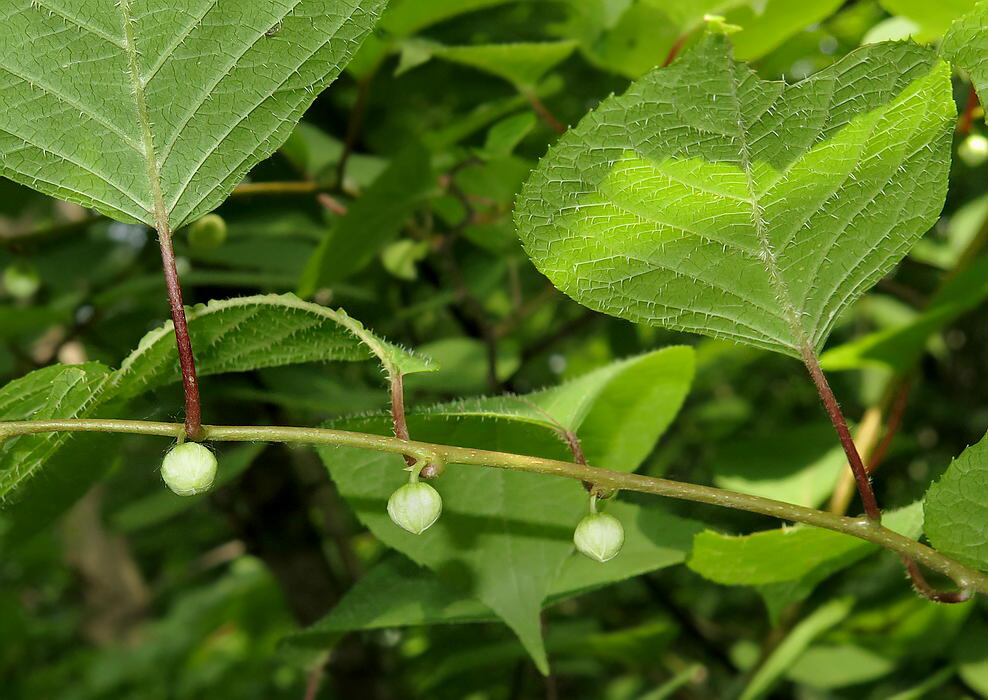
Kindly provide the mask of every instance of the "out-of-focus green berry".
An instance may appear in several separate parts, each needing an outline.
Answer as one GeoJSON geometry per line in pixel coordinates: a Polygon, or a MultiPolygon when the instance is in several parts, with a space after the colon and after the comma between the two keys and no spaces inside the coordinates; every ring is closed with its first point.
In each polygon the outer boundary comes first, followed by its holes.
{"type": "Polygon", "coordinates": [[[21,299],[29,298],[37,292],[41,283],[40,275],[34,266],[26,262],[18,261],[8,266],[3,273],[3,286],[11,296],[21,299]]]}
{"type": "Polygon", "coordinates": [[[972,134],[965,139],[958,147],[958,157],[967,165],[972,168],[980,166],[988,160],[988,138],[979,134],[972,134]]]}
{"type": "Polygon", "coordinates": [[[193,442],[186,442],[172,448],[164,458],[161,469],[161,475],[167,486],[178,495],[189,496],[205,492],[213,485],[217,469],[217,461],[213,453],[203,445],[193,442]]]}
{"type": "Polygon", "coordinates": [[[592,513],[585,516],[577,526],[574,535],[574,542],[578,551],[590,558],[600,562],[605,562],[616,556],[622,548],[624,541],[624,532],[623,527],[618,519],[606,513],[592,513]]]}
{"type": "Polygon", "coordinates": [[[189,225],[187,234],[189,243],[195,250],[210,251],[216,249],[225,242],[227,234],[227,226],[224,219],[216,214],[207,214],[189,225]]]}
{"type": "Polygon", "coordinates": [[[391,496],[388,502],[387,510],[393,522],[405,530],[414,534],[420,534],[432,525],[440,516],[442,509],[442,499],[439,493],[430,485],[420,482],[406,484],[395,491],[391,496]]]}

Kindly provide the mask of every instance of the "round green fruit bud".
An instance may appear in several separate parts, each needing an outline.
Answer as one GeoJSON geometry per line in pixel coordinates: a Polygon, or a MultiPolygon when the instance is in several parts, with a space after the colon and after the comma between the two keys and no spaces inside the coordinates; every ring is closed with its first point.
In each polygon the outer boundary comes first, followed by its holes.
{"type": "Polygon", "coordinates": [[[212,486],[217,470],[217,460],[211,451],[203,445],[193,442],[186,442],[172,448],[164,458],[161,469],[161,475],[167,486],[175,493],[182,496],[190,496],[205,492],[212,486]]]}
{"type": "Polygon", "coordinates": [[[225,242],[227,234],[227,227],[224,219],[216,214],[207,214],[189,225],[187,234],[189,243],[195,250],[210,251],[216,249],[225,242]]]}
{"type": "Polygon", "coordinates": [[[6,268],[3,274],[3,286],[10,295],[19,299],[25,299],[31,297],[38,291],[41,282],[39,273],[34,266],[23,261],[19,261],[12,264],[6,268]]]}
{"type": "Polygon", "coordinates": [[[979,134],[972,134],[965,139],[958,147],[958,156],[965,164],[972,168],[980,166],[988,160],[988,138],[979,134]]]}
{"type": "Polygon", "coordinates": [[[389,515],[394,523],[412,534],[420,534],[432,525],[440,516],[442,509],[442,499],[439,493],[430,485],[421,482],[407,483],[395,491],[389,499],[387,508],[389,515]]]}
{"type": "Polygon", "coordinates": [[[605,513],[592,513],[585,516],[578,525],[574,534],[574,542],[578,551],[590,558],[601,562],[605,562],[615,557],[622,548],[624,541],[624,530],[619,520],[613,516],[605,513]]]}

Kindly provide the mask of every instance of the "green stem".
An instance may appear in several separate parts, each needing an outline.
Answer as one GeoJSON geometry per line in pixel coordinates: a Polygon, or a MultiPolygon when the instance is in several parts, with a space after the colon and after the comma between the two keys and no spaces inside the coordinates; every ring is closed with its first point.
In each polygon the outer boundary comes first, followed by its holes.
{"type": "MultiPolygon", "coordinates": [[[[847,534],[883,547],[950,578],[963,590],[972,590],[988,595],[988,575],[970,568],[924,545],[865,518],[852,518],[788,503],[711,487],[597,468],[580,464],[516,454],[403,440],[394,437],[320,428],[268,426],[213,426],[203,425],[204,440],[242,442],[277,442],[356,447],[400,455],[408,455],[421,460],[499,468],[564,477],[592,483],[596,489],[607,491],[627,490],[748,511],[788,521],[799,522],[847,534]]],[[[83,419],[0,422],[0,440],[19,435],[63,431],[114,432],[178,438],[184,431],[183,424],[124,420],[104,420],[83,419]]]]}

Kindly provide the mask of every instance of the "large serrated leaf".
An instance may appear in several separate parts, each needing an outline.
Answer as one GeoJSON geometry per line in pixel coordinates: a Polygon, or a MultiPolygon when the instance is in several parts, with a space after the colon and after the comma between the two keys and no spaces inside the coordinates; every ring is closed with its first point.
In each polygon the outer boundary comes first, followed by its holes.
{"type": "Polygon", "coordinates": [[[286,138],[306,107],[339,73],[383,10],[386,0],[279,0],[272,2],[242,2],[139,0],[72,2],[65,0],[10,0],[0,10],[0,174],[49,194],[93,208],[114,218],[174,229],[216,207],[254,165],[273,152],[286,138]]]}
{"type": "MultiPolygon", "coordinates": [[[[250,296],[212,302],[191,308],[187,317],[200,376],[315,361],[368,359],[375,354],[387,368],[398,367],[403,374],[433,369],[429,360],[377,338],[344,312],[301,300],[291,294],[250,296]]],[[[180,372],[172,322],[166,322],[162,327],[147,334],[114,375],[112,381],[118,396],[131,397],[162,385],[179,381],[180,372]]]]}
{"type": "Polygon", "coordinates": [[[932,545],[941,552],[977,569],[988,570],[988,505],[984,497],[988,483],[988,439],[983,439],[962,452],[950,465],[939,480],[930,486],[924,499],[925,531],[932,545]]]}
{"type": "Polygon", "coordinates": [[[840,312],[894,266],[936,218],[945,197],[954,106],[947,67],[930,50],[908,43],[876,44],[859,49],[809,79],[792,86],[762,80],[732,58],[727,37],[709,34],[698,47],[668,68],[655,71],[633,84],[626,94],[606,100],[552,149],[523,188],[515,214],[519,233],[531,258],[556,286],[584,305],[625,319],[720,337],[795,356],[821,347],[840,312]]]}

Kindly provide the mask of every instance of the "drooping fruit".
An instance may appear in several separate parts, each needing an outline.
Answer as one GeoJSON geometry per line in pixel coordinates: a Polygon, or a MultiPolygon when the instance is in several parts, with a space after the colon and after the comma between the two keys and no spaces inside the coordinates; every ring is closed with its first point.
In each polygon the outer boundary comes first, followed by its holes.
{"type": "Polygon", "coordinates": [[[624,530],[619,520],[613,516],[605,513],[590,513],[583,518],[577,526],[574,535],[574,542],[578,551],[590,558],[600,562],[605,562],[616,556],[622,548],[624,541],[624,530]]]}
{"type": "Polygon", "coordinates": [[[395,491],[389,499],[387,509],[392,521],[400,527],[413,534],[420,534],[432,525],[440,516],[442,509],[442,499],[439,493],[430,485],[421,482],[407,483],[395,491]]]}
{"type": "Polygon", "coordinates": [[[217,470],[217,461],[213,453],[203,445],[193,442],[187,442],[171,448],[162,461],[161,474],[167,486],[175,493],[182,496],[191,496],[205,492],[212,486],[217,470]]]}

